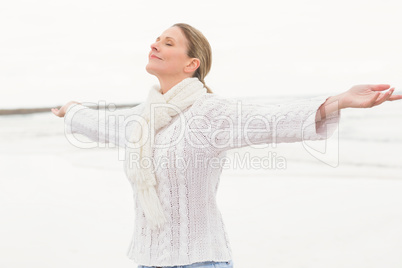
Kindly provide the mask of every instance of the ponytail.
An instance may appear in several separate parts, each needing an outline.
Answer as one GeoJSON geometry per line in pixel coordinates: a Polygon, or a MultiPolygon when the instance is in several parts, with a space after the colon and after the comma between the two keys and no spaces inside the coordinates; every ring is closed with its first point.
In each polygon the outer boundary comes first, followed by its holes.
{"type": "Polygon", "coordinates": [[[207,93],[209,93],[213,94],[212,90],[207,86],[206,85],[204,80],[199,78],[200,77],[198,77],[201,82],[202,82],[204,86],[207,90],[207,93]]]}

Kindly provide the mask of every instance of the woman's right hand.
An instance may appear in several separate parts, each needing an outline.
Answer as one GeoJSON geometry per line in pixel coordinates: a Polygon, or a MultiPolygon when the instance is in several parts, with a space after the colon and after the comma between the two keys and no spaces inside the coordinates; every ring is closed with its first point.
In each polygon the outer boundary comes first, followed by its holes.
{"type": "Polygon", "coordinates": [[[60,108],[61,109],[53,108],[51,109],[52,113],[59,117],[64,117],[67,110],[69,106],[76,103],[77,104],[82,104],[80,103],[75,101],[71,101],[67,103],[60,108]]]}

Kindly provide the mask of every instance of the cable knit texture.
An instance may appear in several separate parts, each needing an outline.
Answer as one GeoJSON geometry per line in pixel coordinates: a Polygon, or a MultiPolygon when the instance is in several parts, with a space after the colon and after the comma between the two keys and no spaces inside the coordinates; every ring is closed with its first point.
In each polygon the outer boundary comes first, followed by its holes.
{"type": "MultiPolygon", "coordinates": [[[[252,145],[269,143],[294,142],[305,140],[321,140],[330,137],[335,129],[340,117],[339,113],[333,114],[325,119],[316,130],[315,117],[317,110],[325,101],[327,97],[320,97],[278,105],[261,104],[248,100],[223,97],[215,94],[205,93],[192,105],[179,114],[174,116],[169,124],[158,130],[155,135],[155,143],[163,146],[151,149],[155,165],[155,175],[157,182],[157,193],[168,222],[161,229],[153,230],[148,226],[144,213],[138,200],[136,186],[129,180],[133,190],[135,221],[132,239],[126,255],[138,264],[149,266],[165,266],[186,265],[198,262],[213,261],[232,261],[232,254],[226,229],[216,202],[216,198],[222,166],[208,163],[214,159],[225,158],[227,150],[252,145]]],[[[77,133],[83,135],[97,142],[114,144],[124,149],[134,126],[136,116],[141,115],[144,109],[144,102],[132,108],[113,111],[99,111],[77,104],[70,106],[65,117],[65,132],[71,134],[77,133]]]]}

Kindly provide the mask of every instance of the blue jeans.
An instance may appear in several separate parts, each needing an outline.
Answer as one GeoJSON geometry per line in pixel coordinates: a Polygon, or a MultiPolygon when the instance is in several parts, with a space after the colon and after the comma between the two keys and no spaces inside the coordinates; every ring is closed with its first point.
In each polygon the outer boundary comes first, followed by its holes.
{"type": "MultiPolygon", "coordinates": [[[[160,268],[233,268],[233,261],[220,262],[208,261],[206,262],[200,262],[182,266],[166,266],[160,268]]],[[[158,268],[158,266],[145,266],[139,265],[138,268],[158,268]]]]}

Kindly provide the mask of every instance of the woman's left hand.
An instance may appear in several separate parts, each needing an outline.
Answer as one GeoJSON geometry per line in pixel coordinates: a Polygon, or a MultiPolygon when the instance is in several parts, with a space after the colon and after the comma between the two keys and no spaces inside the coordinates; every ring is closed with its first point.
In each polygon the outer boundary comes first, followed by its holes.
{"type": "Polygon", "coordinates": [[[402,99],[402,95],[392,95],[394,91],[394,87],[390,88],[390,85],[386,84],[382,84],[370,85],[358,85],[354,86],[350,89],[342,94],[340,100],[340,108],[370,108],[381,104],[386,101],[392,101],[402,99]],[[381,92],[387,89],[389,89],[387,92],[381,92]]]}

